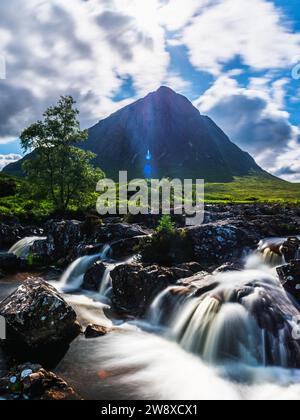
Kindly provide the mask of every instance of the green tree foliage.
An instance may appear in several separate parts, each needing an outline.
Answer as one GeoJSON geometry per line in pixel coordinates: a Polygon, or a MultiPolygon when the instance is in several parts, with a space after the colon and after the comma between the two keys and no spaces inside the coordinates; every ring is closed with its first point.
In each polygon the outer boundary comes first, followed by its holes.
{"type": "Polygon", "coordinates": [[[75,107],[76,101],[70,96],[60,97],[57,105],[48,108],[43,116],[43,121],[38,121],[23,131],[21,135],[21,143],[25,152],[29,151],[33,151],[33,157],[24,163],[24,169],[31,184],[40,196],[51,200],[57,210],[65,212],[72,201],[79,201],[83,199],[85,195],[94,191],[97,181],[104,176],[102,171],[93,167],[90,162],[96,155],[77,148],[75,145],[87,139],[87,131],[81,131],[78,119],[79,112],[75,107]]]}

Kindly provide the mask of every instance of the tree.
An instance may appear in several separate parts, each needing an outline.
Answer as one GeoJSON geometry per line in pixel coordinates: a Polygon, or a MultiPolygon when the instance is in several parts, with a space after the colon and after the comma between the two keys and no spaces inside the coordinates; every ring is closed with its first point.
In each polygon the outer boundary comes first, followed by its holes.
{"type": "Polygon", "coordinates": [[[38,121],[23,131],[20,137],[22,146],[25,152],[33,150],[32,157],[24,163],[24,170],[30,182],[37,187],[39,194],[51,199],[56,209],[60,211],[66,211],[71,201],[78,200],[82,200],[84,195],[95,190],[96,183],[104,176],[102,171],[93,167],[90,162],[95,156],[93,153],[84,151],[76,147],[76,144],[87,140],[87,130],[81,131],[78,119],[79,112],[75,107],[76,101],[70,96],[60,97],[57,105],[49,107],[43,115],[43,121],[38,121]]]}

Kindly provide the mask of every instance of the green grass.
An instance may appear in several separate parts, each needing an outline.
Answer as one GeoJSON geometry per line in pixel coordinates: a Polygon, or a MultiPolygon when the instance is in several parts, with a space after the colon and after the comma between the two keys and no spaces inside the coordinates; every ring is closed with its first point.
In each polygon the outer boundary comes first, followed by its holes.
{"type": "MultiPolygon", "coordinates": [[[[273,203],[286,204],[291,203],[300,205],[300,184],[292,184],[268,175],[264,176],[253,175],[248,177],[240,178],[236,178],[234,182],[226,183],[207,183],[205,187],[205,201],[208,203],[273,203]]],[[[30,186],[25,179],[4,175],[0,173],[0,222],[2,217],[11,216],[16,216],[23,220],[32,221],[47,218],[48,216],[53,215],[54,209],[50,201],[37,196],[33,196],[30,192],[30,186]]],[[[96,203],[98,196],[95,192],[87,196],[79,203],[71,203],[70,210],[70,217],[84,216],[85,214],[96,210],[96,203]]]]}
{"type": "Polygon", "coordinates": [[[286,203],[300,203],[300,184],[294,184],[269,176],[264,177],[260,176],[250,176],[252,177],[236,178],[234,182],[226,183],[208,183],[205,187],[205,200],[210,203],[219,202],[250,203],[263,203],[267,202],[286,203]]]}

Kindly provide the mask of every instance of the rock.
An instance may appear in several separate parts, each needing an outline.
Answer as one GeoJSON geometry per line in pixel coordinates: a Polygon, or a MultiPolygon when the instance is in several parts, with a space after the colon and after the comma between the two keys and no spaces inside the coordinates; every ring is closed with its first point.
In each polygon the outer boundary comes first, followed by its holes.
{"type": "Polygon", "coordinates": [[[280,248],[280,252],[284,257],[286,262],[290,262],[296,259],[297,256],[300,249],[300,242],[298,238],[296,237],[289,237],[282,245],[280,248]]]}
{"type": "Polygon", "coordinates": [[[277,272],[283,287],[290,294],[300,303],[300,260],[296,260],[290,262],[290,263],[277,268],[277,272]]]}
{"type": "Polygon", "coordinates": [[[186,233],[192,244],[195,260],[206,267],[219,265],[223,262],[231,261],[242,256],[244,251],[245,247],[254,248],[256,245],[256,241],[253,237],[248,235],[246,231],[231,225],[217,223],[191,227],[186,229],[186,233]]]}
{"type": "Polygon", "coordinates": [[[7,272],[5,273],[18,270],[19,267],[20,269],[20,261],[17,257],[17,256],[13,254],[5,253],[0,252],[0,271],[7,272]]]}
{"type": "Polygon", "coordinates": [[[34,279],[25,282],[12,294],[0,303],[0,315],[5,318],[7,327],[7,343],[16,349],[24,347],[26,350],[35,352],[42,357],[44,352],[49,352],[51,347],[67,346],[72,340],[78,336],[81,330],[80,326],[76,319],[76,312],[64,300],[58,293],[55,288],[40,279],[34,279]]]}
{"type": "Polygon", "coordinates": [[[37,227],[31,226],[24,227],[17,223],[10,224],[2,223],[0,225],[0,248],[9,248],[21,239],[25,237],[34,236],[43,236],[43,229],[37,227]]]}
{"type": "Polygon", "coordinates": [[[244,267],[244,265],[240,262],[236,261],[238,262],[229,262],[224,264],[216,269],[213,274],[235,271],[242,271],[244,267]]]}
{"type": "Polygon", "coordinates": [[[97,227],[92,241],[100,243],[116,242],[120,240],[123,240],[141,236],[147,236],[150,232],[142,228],[138,225],[133,225],[126,223],[110,223],[97,227]]]}
{"type": "Polygon", "coordinates": [[[173,273],[168,269],[157,266],[144,267],[140,264],[124,264],[117,267],[111,272],[113,291],[113,303],[115,307],[119,312],[134,316],[143,316],[145,313],[149,305],[157,294],[170,285],[176,283],[173,273]]]}
{"type": "Polygon", "coordinates": [[[81,287],[82,289],[97,292],[99,291],[101,284],[107,265],[100,261],[97,261],[92,267],[88,269],[84,277],[83,283],[81,287]]]}
{"type": "Polygon", "coordinates": [[[174,277],[174,279],[182,279],[187,278],[192,276],[196,273],[203,271],[203,269],[201,265],[195,262],[188,262],[190,263],[185,263],[169,268],[172,273],[174,277]]]}
{"type": "Polygon", "coordinates": [[[135,253],[135,249],[139,244],[141,239],[140,235],[139,237],[134,237],[120,240],[111,244],[112,254],[113,258],[116,259],[120,259],[125,258],[135,253]]]}
{"type": "Polygon", "coordinates": [[[89,325],[88,325],[84,334],[86,339],[90,339],[95,338],[102,337],[114,331],[115,331],[115,329],[97,325],[91,324],[89,325]]]}
{"type": "Polygon", "coordinates": [[[84,223],[79,221],[73,220],[53,221],[53,220],[46,223],[45,228],[45,232],[48,237],[49,249],[54,256],[65,256],[81,242],[83,241],[84,237],[84,223]]]}
{"type": "Polygon", "coordinates": [[[35,365],[27,363],[15,368],[6,375],[0,379],[0,396],[8,400],[56,400],[60,401],[77,400],[82,400],[82,398],[62,379],[53,373],[45,370],[39,365],[35,365]]]}
{"type": "Polygon", "coordinates": [[[159,293],[171,285],[174,285],[181,282],[182,279],[187,278],[202,270],[202,267],[197,263],[187,263],[172,267],[163,267],[156,265],[147,266],[137,263],[130,263],[117,266],[111,273],[113,292],[113,303],[116,309],[121,313],[132,316],[143,316],[154,299],[159,293]]]}
{"type": "Polygon", "coordinates": [[[32,264],[37,266],[44,265],[49,265],[53,262],[54,246],[52,242],[47,238],[48,239],[43,239],[37,240],[32,244],[31,249],[31,254],[33,258],[32,264]]]}

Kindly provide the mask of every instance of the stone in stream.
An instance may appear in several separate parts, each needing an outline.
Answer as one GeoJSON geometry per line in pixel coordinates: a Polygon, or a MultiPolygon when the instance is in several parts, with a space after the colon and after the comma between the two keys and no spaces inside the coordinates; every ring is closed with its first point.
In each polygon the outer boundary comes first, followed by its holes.
{"type": "Polygon", "coordinates": [[[83,284],[82,284],[81,288],[85,290],[97,292],[99,291],[104,274],[107,266],[103,262],[99,261],[97,261],[93,266],[88,269],[84,276],[83,284]]]}
{"type": "Polygon", "coordinates": [[[3,343],[10,353],[16,353],[16,358],[24,360],[28,354],[29,360],[36,361],[47,364],[49,359],[49,365],[55,364],[66,351],[70,342],[80,334],[81,328],[77,321],[77,317],[75,312],[71,306],[67,304],[54,287],[40,279],[33,279],[25,282],[13,293],[0,303],[0,315],[4,317],[6,321],[7,333],[7,339],[3,343]]]}
{"type": "Polygon", "coordinates": [[[242,229],[231,225],[218,223],[204,225],[191,227],[186,229],[187,236],[191,242],[194,255],[193,258],[201,264],[209,267],[213,267],[217,268],[220,264],[240,258],[243,254],[245,248],[256,248],[257,240],[242,229]]]}
{"type": "Polygon", "coordinates": [[[15,368],[9,372],[4,376],[0,378],[0,396],[7,400],[44,400],[57,401],[82,400],[82,398],[62,379],[53,373],[45,370],[39,365],[26,363],[15,368]]]}
{"type": "Polygon", "coordinates": [[[181,279],[192,276],[197,270],[202,268],[196,263],[184,264],[174,267],[161,267],[157,265],[147,266],[136,263],[118,265],[111,273],[113,292],[113,304],[117,311],[124,314],[132,316],[143,316],[154,299],[158,294],[171,285],[175,285],[181,279]]]}
{"type": "Polygon", "coordinates": [[[0,271],[3,271],[4,273],[18,270],[19,267],[20,269],[20,261],[17,256],[13,254],[5,253],[0,252],[0,271]]]}
{"type": "Polygon", "coordinates": [[[281,245],[280,249],[280,253],[284,256],[286,262],[288,263],[296,259],[298,253],[300,249],[300,240],[296,237],[290,237],[281,245]]]}
{"type": "Polygon", "coordinates": [[[277,268],[277,272],[283,287],[290,294],[300,303],[300,260],[294,260],[288,264],[281,266],[277,268]]]}
{"type": "Polygon", "coordinates": [[[114,259],[120,259],[128,257],[131,255],[135,254],[135,249],[140,243],[142,236],[139,236],[135,237],[122,239],[112,243],[111,246],[112,251],[112,255],[114,259]]]}
{"type": "Polygon", "coordinates": [[[91,324],[87,326],[87,327],[84,334],[86,339],[90,339],[95,338],[102,337],[114,331],[116,331],[119,329],[101,326],[92,324],[91,324]]]}

